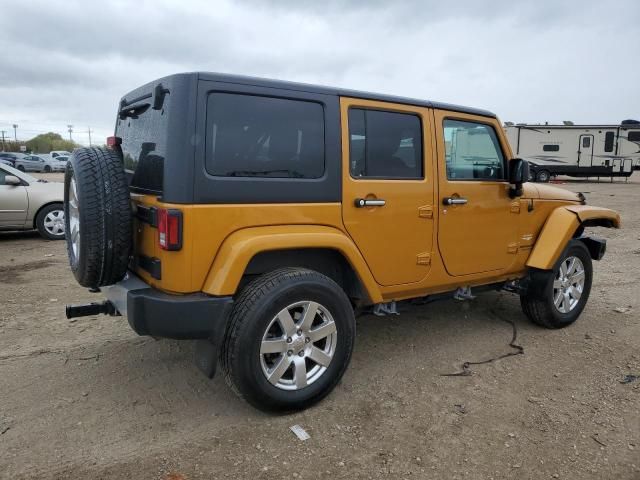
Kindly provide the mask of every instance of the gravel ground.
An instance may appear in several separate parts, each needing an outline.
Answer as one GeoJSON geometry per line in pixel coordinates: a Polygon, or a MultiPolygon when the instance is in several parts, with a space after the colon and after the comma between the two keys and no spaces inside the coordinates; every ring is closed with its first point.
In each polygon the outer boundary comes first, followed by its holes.
{"type": "Polygon", "coordinates": [[[640,479],[640,379],[623,384],[626,375],[640,375],[640,338],[638,281],[640,277],[640,179],[637,174],[627,183],[573,181],[560,186],[586,193],[589,203],[620,210],[624,224],[623,230],[596,229],[596,234],[609,239],[607,256],[595,266],[594,286],[587,308],[575,325],[557,332],[532,326],[522,314],[517,297],[507,293],[487,293],[470,302],[444,301],[422,306],[404,307],[399,317],[360,316],[354,358],[343,380],[325,401],[304,412],[276,417],[256,411],[233,395],[220,376],[209,382],[192,363],[192,343],[136,337],[122,318],[102,317],[65,320],[64,304],[96,300],[96,296],[77,286],[68,268],[64,243],[44,241],[36,233],[0,233],[0,478],[105,479],[121,478],[175,480],[205,478],[301,479],[328,478],[640,479]],[[512,331],[505,319],[514,320],[525,354],[474,367],[469,377],[445,377],[440,374],[458,371],[462,362],[486,359],[508,352],[512,331]],[[299,423],[312,437],[302,443],[288,428],[299,423]]]}

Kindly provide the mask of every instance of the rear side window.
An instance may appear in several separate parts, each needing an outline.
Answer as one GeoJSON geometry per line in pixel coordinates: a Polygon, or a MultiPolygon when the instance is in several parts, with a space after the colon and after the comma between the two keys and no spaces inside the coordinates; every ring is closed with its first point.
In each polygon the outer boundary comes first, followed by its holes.
{"type": "Polygon", "coordinates": [[[605,137],[604,151],[607,152],[613,152],[614,148],[615,133],[613,132],[606,132],[605,137]]]}
{"type": "Polygon", "coordinates": [[[124,118],[118,118],[116,129],[116,135],[122,139],[121,149],[122,148],[125,170],[132,190],[147,193],[162,193],[163,187],[164,160],[166,155],[168,132],[168,118],[170,106],[170,96],[167,96],[162,110],[154,110],[147,104],[124,118]]]}
{"type": "Polygon", "coordinates": [[[631,131],[629,132],[628,133],[628,140],[633,142],[637,142],[640,141],[640,131],[631,131]]]}
{"type": "Polygon", "coordinates": [[[444,119],[445,153],[447,178],[451,180],[506,180],[506,173],[504,157],[495,132],[492,126],[479,123],[448,119],[444,119]]]}
{"type": "Polygon", "coordinates": [[[560,147],[559,145],[555,144],[546,144],[544,145],[543,146],[543,151],[548,152],[555,152],[559,151],[560,147]]]}
{"type": "Polygon", "coordinates": [[[369,177],[377,178],[418,179],[423,178],[422,132],[421,121],[418,115],[374,110],[356,109],[349,109],[350,158],[350,173],[355,178],[369,177]]]}
{"type": "Polygon", "coordinates": [[[206,169],[209,174],[217,176],[240,177],[305,178],[311,179],[323,177],[325,168],[324,135],[324,111],[322,105],[312,102],[270,97],[223,93],[213,93],[208,96],[206,169]]]}

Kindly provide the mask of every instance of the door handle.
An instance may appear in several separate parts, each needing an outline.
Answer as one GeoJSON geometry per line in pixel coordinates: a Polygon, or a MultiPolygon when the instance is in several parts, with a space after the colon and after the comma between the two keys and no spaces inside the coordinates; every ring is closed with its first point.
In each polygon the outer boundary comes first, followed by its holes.
{"type": "Polygon", "coordinates": [[[466,198],[452,197],[444,197],[443,200],[443,204],[446,205],[463,205],[468,203],[468,201],[466,198]]]}
{"type": "Polygon", "coordinates": [[[369,199],[357,198],[354,200],[354,204],[356,208],[370,207],[379,206],[384,206],[386,203],[386,201],[381,199],[369,199]]]}

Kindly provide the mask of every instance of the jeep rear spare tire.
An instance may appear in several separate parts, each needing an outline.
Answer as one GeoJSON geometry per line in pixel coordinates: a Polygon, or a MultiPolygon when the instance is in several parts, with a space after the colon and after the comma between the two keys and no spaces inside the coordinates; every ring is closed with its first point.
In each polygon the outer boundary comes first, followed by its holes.
{"type": "Polygon", "coordinates": [[[110,285],[122,279],[126,273],[131,246],[131,210],[129,192],[121,156],[112,149],[94,148],[75,149],[66,167],[64,189],[64,205],[67,249],[71,270],[80,285],[91,288],[110,285]]]}

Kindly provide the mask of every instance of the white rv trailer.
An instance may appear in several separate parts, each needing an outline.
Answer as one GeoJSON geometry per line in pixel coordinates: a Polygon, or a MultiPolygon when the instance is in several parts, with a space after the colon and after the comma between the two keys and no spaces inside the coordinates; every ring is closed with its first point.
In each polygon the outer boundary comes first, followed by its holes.
{"type": "Polygon", "coordinates": [[[528,160],[530,165],[530,180],[545,182],[558,175],[564,175],[576,177],[611,177],[618,176],[629,177],[636,170],[640,169],[640,122],[627,120],[618,125],[538,125],[528,124],[506,125],[505,130],[515,156],[528,160]]]}

